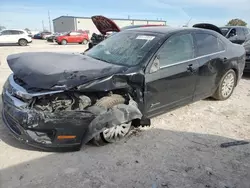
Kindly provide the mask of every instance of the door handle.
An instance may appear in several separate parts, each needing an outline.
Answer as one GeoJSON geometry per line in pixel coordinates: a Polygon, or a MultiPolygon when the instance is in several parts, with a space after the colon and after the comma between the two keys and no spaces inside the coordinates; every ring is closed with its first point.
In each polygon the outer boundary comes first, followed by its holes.
{"type": "Polygon", "coordinates": [[[188,72],[194,72],[193,65],[194,64],[190,64],[189,66],[188,64],[187,71],[188,72]]]}

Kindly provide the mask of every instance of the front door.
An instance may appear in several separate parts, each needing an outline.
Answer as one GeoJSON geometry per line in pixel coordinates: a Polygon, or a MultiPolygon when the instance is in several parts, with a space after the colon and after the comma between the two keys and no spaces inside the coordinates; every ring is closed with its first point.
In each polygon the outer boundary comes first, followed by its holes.
{"type": "Polygon", "coordinates": [[[171,37],[165,42],[156,55],[150,69],[149,67],[149,72],[145,76],[145,91],[144,95],[145,101],[145,113],[148,117],[152,117],[159,114],[163,113],[173,108],[184,105],[188,103],[192,102],[196,84],[197,80],[197,70],[199,65],[194,56],[194,45],[193,38],[192,34],[188,33],[181,33],[183,34],[178,34],[171,37]]]}

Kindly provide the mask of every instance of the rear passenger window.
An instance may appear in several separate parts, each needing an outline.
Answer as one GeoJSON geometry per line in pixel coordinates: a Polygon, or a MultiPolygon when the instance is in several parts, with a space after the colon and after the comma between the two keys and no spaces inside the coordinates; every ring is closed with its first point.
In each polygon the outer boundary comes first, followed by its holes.
{"type": "Polygon", "coordinates": [[[195,34],[195,37],[197,45],[197,54],[198,58],[200,56],[207,55],[221,51],[225,50],[224,49],[224,46],[222,42],[216,37],[212,35],[208,34],[195,34]]]}
{"type": "Polygon", "coordinates": [[[18,35],[24,33],[22,31],[12,30],[11,29],[11,34],[14,35],[18,35]]]}
{"type": "Polygon", "coordinates": [[[218,40],[218,50],[220,51],[224,51],[225,49],[224,44],[220,39],[216,39],[218,40]]]}
{"type": "Polygon", "coordinates": [[[183,34],[185,35],[180,35],[171,37],[164,43],[162,48],[160,49],[159,56],[160,65],[161,67],[173,64],[184,61],[190,60],[190,59],[194,58],[193,38],[191,34],[183,34]]]}

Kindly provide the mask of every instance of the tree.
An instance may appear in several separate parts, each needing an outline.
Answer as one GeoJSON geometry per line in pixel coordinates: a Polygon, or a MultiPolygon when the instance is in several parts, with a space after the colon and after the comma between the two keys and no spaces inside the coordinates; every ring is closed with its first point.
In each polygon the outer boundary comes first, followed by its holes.
{"type": "Polygon", "coordinates": [[[245,26],[248,24],[246,22],[240,19],[233,19],[229,21],[227,25],[228,26],[245,26]]]}
{"type": "Polygon", "coordinates": [[[0,31],[6,29],[6,27],[1,25],[0,26],[0,31]]]}

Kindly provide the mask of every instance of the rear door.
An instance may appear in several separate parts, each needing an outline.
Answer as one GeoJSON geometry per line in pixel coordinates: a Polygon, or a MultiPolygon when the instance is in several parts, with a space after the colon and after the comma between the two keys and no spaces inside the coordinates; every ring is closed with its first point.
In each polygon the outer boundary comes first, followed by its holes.
{"type": "Polygon", "coordinates": [[[20,38],[22,33],[24,33],[22,31],[14,30],[10,30],[11,34],[11,35],[10,39],[11,43],[17,43],[18,42],[20,38]]]}
{"type": "Polygon", "coordinates": [[[220,73],[221,68],[226,62],[227,61],[225,51],[225,45],[217,36],[210,33],[200,32],[196,32],[195,34],[196,54],[196,58],[199,63],[199,67],[197,84],[194,97],[195,97],[194,100],[197,100],[205,98],[211,96],[214,92],[217,87],[218,79],[217,81],[218,76],[220,73]]]}
{"type": "Polygon", "coordinates": [[[193,38],[192,34],[188,33],[183,33],[181,34],[177,34],[169,38],[158,51],[152,63],[149,68],[149,72],[145,76],[145,82],[146,86],[145,93],[145,108],[147,116],[150,117],[163,113],[167,110],[189,103],[193,100],[193,97],[197,78],[197,74],[198,62],[194,58],[194,45],[193,38]],[[157,64],[159,65],[157,69],[157,64]]]}
{"type": "Polygon", "coordinates": [[[77,39],[77,43],[79,43],[83,42],[84,38],[84,33],[82,33],[78,32],[77,39]]]}
{"type": "Polygon", "coordinates": [[[68,43],[78,43],[78,32],[71,32],[69,36],[68,37],[68,43]]]}

